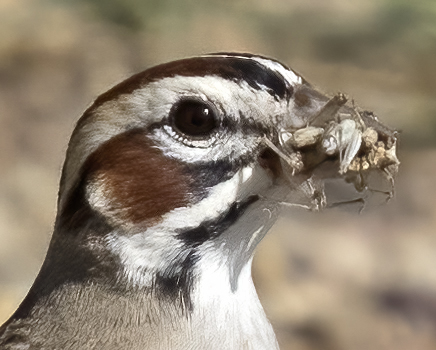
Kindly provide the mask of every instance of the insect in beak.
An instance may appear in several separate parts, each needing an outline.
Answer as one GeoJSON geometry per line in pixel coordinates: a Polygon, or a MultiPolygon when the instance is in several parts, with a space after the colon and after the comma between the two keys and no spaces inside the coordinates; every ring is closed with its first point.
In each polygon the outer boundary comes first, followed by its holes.
{"type": "MultiPolygon", "coordinates": [[[[311,109],[306,106],[305,125],[299,128],[294,126],[280,128],[278,136],[278,145],[266,138],[262,141],[279,156],[284,176],[289,184],[295,191],[303,193],[306,199],[303,204],[292,200],[283,204],[301,207],[311,210],[319,210],[323,208],[359,201],[364,203],[368,192],[380,192],[386,195],[386,200],[392,199],[394,191],[394,178],[398,170],[399,162],[396,155],[397,133],[378,121],[377,117],[371,112],[361,110],[352,102],[351,106],[347,105],[347,99],[344,94],[340,93],[322,103],[311,103],[316,107],[311,109]],[[325,185],[334,179],[350,184],[354,187],[356,197],[337,203],[330,203],[326,196],[325,185]],[[380,177],[389,184],[389,188],[380,189],[372,188],[371,180],[375,175],[380,177]]],[[[294,192],[290,198],[297,197],[294,192]]]]}

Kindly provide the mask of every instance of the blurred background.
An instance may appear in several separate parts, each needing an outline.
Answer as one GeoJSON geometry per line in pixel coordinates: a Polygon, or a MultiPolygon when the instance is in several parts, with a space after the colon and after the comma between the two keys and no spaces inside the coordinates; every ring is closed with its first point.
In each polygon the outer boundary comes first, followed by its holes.
{"type": "Polygon", "coordinates": [[[7,319],[27,292],[41,265],[49,242],[54,219],[58,181],[67,143],[76,120],[96,96],[130,75],[160,62],[216,51],[252,52],[274,57],[289,65],[326,93],[345,92],[363,108],[375,111],[382,121],[402,132],[399,155],[401,162],[395,198],[387,205],[373,208],[360,215],[336,211],[313,213],[297,210],[284,216],[261,245],[255,260],[254,275],[260,296],[284,350],[436,349],[436,206],[433,202],[436,195],[436,4],[433,0],[220,0],[0,0],[0,323],[7,319]]]}

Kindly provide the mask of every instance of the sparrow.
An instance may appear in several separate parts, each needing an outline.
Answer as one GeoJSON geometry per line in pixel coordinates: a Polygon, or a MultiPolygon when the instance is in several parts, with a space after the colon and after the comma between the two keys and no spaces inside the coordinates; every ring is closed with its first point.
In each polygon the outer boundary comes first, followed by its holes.
{"type": "Polygon", "coordinates": [[[283,207],[295,205],[316,211],[329,205],[324,191],[328,180],[339,180],[359,193],[368,189],[368,173],[375,172],[392,184],[399,163],[396,157],[396,133],[379,122],[373,113],[348,105],[346,95],[338,94],[330,98],[319,92],[298,73],[275,60],[258,55],[234,53],[219,53],[184,59],[159,65],[132,76],[98,97],[78,121],[70,140],[60,182],[57,214],[53,234],[43,266],[28,294],[14,314],[0,329],[0,348],[6,350],[89,350],[93,349],[166,350],[186,349],[201,350],[270,350],[279,348],[274,332],[259,301],[251,276],[251,264],[256,247],[271,227],[283,207]]]}

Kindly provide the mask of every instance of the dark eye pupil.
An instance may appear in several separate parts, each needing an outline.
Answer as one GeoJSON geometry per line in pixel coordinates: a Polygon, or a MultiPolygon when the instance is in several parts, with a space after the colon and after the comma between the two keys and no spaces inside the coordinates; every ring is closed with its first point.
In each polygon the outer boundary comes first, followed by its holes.
{"type": "Polygon", "coordinates": [[[209,135],[211,131],[215,129],[217,125],[217,119],[213,109],[204,102],[187,100],[185,101],[181,101],[172,108],[171,117],[173,125],[177,130],[187,135],[196,137],[209,135]]]}

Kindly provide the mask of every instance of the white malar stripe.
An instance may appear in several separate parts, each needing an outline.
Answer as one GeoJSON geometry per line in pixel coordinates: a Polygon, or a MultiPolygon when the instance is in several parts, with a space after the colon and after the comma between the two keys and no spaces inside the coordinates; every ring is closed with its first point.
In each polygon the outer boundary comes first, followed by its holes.
{"type": "Polygon", "coordinates": [[[241,170],[242,181],[240,182],[244,183],[250,179],[253,173],[253,168],[251,167],[246,167],[241,170]]]}
{"type": "Polygon", "coordinates": [[[125,277],[132,284],[138,286],[151,286],[154,274],[167,268],[173,261],[177,261],[189,252],[177,236],[181,229],[195,228],[205,221],[215,219],[227,210],[236,200],[241,185],[245,176],[251,172],[245,169],[239,171],[230,179],[213,187],[207,197],[194,205],[183,208],[177,208],[164,215],[161,223],[145,231],[128,236],[116,232],[108,236],[107,243],[110,250],[122,260],[123,272],[121,277],[125,277]]]}
{"type": "Polygon", "coordinates": [[[210,191],[207,197],[196,204],[185,208],[177,208],[164,215],[162,223],[152,229],[153,231],[160,230],[167,232],[171,232],[177,229],[183,228],[196,227],[205,221],[214,219],[227,210],[236,200],[239,188],[243,178],[243,170],[239,170],[232,178],[213,187],[210,191]]]}

